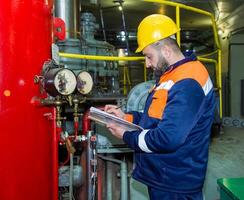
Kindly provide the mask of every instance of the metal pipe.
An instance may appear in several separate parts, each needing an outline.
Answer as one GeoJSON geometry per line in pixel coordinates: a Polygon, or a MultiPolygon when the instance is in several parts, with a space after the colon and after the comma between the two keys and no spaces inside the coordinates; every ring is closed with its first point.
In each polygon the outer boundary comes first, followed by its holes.
{"type": "Polygon", "coordinates": [[[212,59],[200,57],[198,55],[197,59],[198,57],[198,60],[205,62],[212,63],[214,63],[217,69],[218,63],[215,59],[212,59]]]}
{"type": "Polygon", "coordinates": [[[219,52],[217,51],[219,50],[215,50],[215,51],[202,55],[198,56],[201,57],[208,57],[213,55],[219,52]]]}
{"type": "Polygon", "coordinates": [[[88,131],[87,134],[87,147],[86,151],[87,155],[86,160],[87,158],[87,199],[90,200],[92,199],[92,188],[91,173],[91,166],[92,154],[91,143],[90,138],[92,134],[92,131],[88,131]]]}
{"type": "Polygon", "coordinates": [[[120,168],[121,184],[121,193],[120,197],[122,197],[119,199],[124,200],[128,200],[128,182],[127,175],[128,177],[127,170],[127,166],[125,162],[123,162],[120,164],[120,168]]]}
{"type": "MultiPolygon", "coordinates": [[[[120,200],[128,200],[128,181],[127,166],[126,162],[112,158],[109,158],[104,156],[98,155],[98,157],[104,160],[116,163],[116,164],[120,164],[120,169],[121,183],[120,188],[121,186],[120,196],[120,200]]],[[[106,199],[109,200],[111,199],[106,199]]]]}
{"type": "Polygon", "coordinates": [[[126,26],[125,17],[122,3],[120,0],[119,2],[122,9],[121,10],[121,14],[123,27],[125,34],[125,38],[126,46],[128,54],[129,55],[130,55],[130,51],[128,39],[128,34],[126,26]]]}
{"type": "MultiPolygon", "coordinates": [[[[176,8],[176,24],[179,29],[180,27],[180,8],[178,5],[176,8]]],[[[179,30],[176,34],[176,37],[178,45],[180,46],[181,44],[180,32],[179,30]]]]}
{"type": "Polygon", "coordinates": [[[146,63],[144,61],[144,68],[143,66],[144,72],[144,82],[148,81],[147,80],[147,72],[146,63]]]}
{"type": "Polygon", "coordinates": [[[74,154],[70,153],[70,167],[69,182],[69,200],[72,200],[73,198],[73,168],[74,170],[73,165],[73,155],[74,154]]]}
{"type": "Polygon", "coordinates": [[[70,1],[64,0],[56,0],[55,3],[55,16],[60,18],[64,20],[66,27],[67,32],[66,34],[66,38],[76,38],[77,27],[77,23],[78,13],[76,10],[78,8],[77,3],[78,3],[77,0],[68,0],[70,1]]]}
{"type": "Polygon", "coordinates": [[[150,2],[159,3],[167,5],[176,7],[179,6],[181,8],[192,11],[205,15],[209,16],[213,16],[212,15],[211,13],[204,10],[203,10],[189,6],[183,4],[170,1],[160,0],[144,0],[142,1],[150,2]]]}
{"type": "Polygon", "coordinates": [[[112,200],[112,169],[111,171],[112,167],[112,164],[108,162],[106,162],[106,187],[107,185],[106,190],[106,200],[112,200]]]}
{"type": "Polygon", "coordinates": [[[222,80],[221,73],[222,75],[221,66],[221,55],[222,51],[220,50],[218,50],[218,58],[219,62],[215,61],[217,60],[206,58],[198,57],[198,60],[205,62],[213,63],[215,64],[216,74],[217,83],[217,87],[219,94],[220,101],[219,104],[219,113],[221,120],[222,118],[222,114],[223,116],[222,109],[222,105],[223,107],[222,100],[222,80]]]}
{"type": "Polygon", "coordinates": [[[91,123],[89,117],[88,119],[89,111],[88,109],[83,115],[82,118],[82,134],[85,135],[91,130],[91,123]]]}
{"type": "Polygon", "coordinates": [[[120,61],[118,60],[125,61],[138,61],[145,60],[145,58],[143,57],[126,57],[110,56],[103,56],[87,55],[76,54],[66,53],[60,52],[59,55],[61,57],[71,58],[78,59],[95,60],[99,60],[114,61],[120,61]]]}
{"type": "Polygon", "coordinates": [[[219,59],[218,65],[217,78],[217,82],[219,90],[220,105],[219,106],[220,118],[221,120],[223,115],[222,110],[223,105],[222,100],[222,67],[221,69],[222,63],[221,59],[222,51],[220,50],[218,50],[218,61],[219,59]]]}
{"type": "Polygon", "coordinates": [[[105,28],[104,23],[103,10],[101,7],[101,5],[99,5],[100,17],[102,28],[103,33],[104,41],[107,41],[106,36],[105,28]]]}

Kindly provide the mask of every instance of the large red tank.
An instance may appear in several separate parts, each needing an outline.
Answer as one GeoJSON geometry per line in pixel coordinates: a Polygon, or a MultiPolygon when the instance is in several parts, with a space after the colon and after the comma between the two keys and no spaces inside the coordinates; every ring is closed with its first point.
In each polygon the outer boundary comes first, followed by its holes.
{"type": "Polygon", "coordinates": [[[50,57],[50,53],[52,38],[52,12],[53,2],[50,0],[1,0],[0,13],[0,153],[0,200],[49,200],[53,199],[57,200],[57,170],[52,166],[56,166],[56,154],[53,150],[56,144],[54,130],[51,126],[55,123],[47,117],[52,110],[45,108],[39,108],[31,105],[30,101],[33,96],[38,96],[39,92],[38,86],[33,83],[34,75],[39,75],[43,62],[50,57]]]}

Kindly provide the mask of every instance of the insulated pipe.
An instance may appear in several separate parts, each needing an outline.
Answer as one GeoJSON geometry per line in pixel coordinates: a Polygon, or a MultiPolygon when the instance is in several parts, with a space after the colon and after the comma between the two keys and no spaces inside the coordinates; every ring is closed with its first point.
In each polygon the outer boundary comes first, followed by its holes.
{"type": "MultiPolygon", "coordinates": [[[[119,160],[111,158],[106,157],[104,156],[98,155],[98,157],[104,160],[112,162],[119,164],[120,164],[120,169],[121,183],[120,200],[128,200],[128,180],[127,176],[128,178],[127,167],[126,162],[119,160]]],[[[106,199],[109,200],[111,199],[106,199]]],[[[111,191],[110,193],[112,193],[111,191]]]]}
{"type": "Polygon", "coordinates": [[[78,32],[77,25],[78,13],[76,9],[78,8],[78,4],[77,0],[55,0],[55,17],[58,17],[62,19],[65,23],[67,32],[66,34],[66,38],[76,38],[76,33],[78,32]]]}

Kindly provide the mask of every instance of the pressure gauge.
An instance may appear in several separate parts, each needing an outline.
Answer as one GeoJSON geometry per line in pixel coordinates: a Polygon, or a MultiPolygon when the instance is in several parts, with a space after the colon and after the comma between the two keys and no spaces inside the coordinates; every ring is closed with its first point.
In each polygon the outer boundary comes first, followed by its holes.
{"type": "Polygon", "coordinates": [[[44,88],[48,94],[52,95],[50,96],[65,95],[69,95],[74,92],[77,83],[76,81],[76,77],[74,73],[71,70],[63,68],[51,68],[44,76],[44,88]]]}
{"type": "Polygon", "coordinates": [[[88,72],[82,71],[84,72],[80,72],[77,77],[77,90],[82,94],[88,94],[92,89],[93,85],[93,81],[91,76],[88,72]]]}

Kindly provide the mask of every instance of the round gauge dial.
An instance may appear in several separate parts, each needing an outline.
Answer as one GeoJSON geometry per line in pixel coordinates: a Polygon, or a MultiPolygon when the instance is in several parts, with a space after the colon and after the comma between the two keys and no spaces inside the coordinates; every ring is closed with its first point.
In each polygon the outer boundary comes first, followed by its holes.
{"type": "Polygon", "coordinates": [[[93,85],[93,81],[91,76],[88,72],[82,71],[84,72],[79,73],[77,77],[77,90],[82,94],[88,94],[92,89],[93,85]]]}
{"type": "Polygon", "coordinates": [[[76,78],[74,74],[71,70],[67,69],[60,69],[56,74],[54,80],[54,85],[57,91],[62,95],[69,95],[74,92],[74,91],[76,87],[77,81],[76,83],[76,78]]]}

